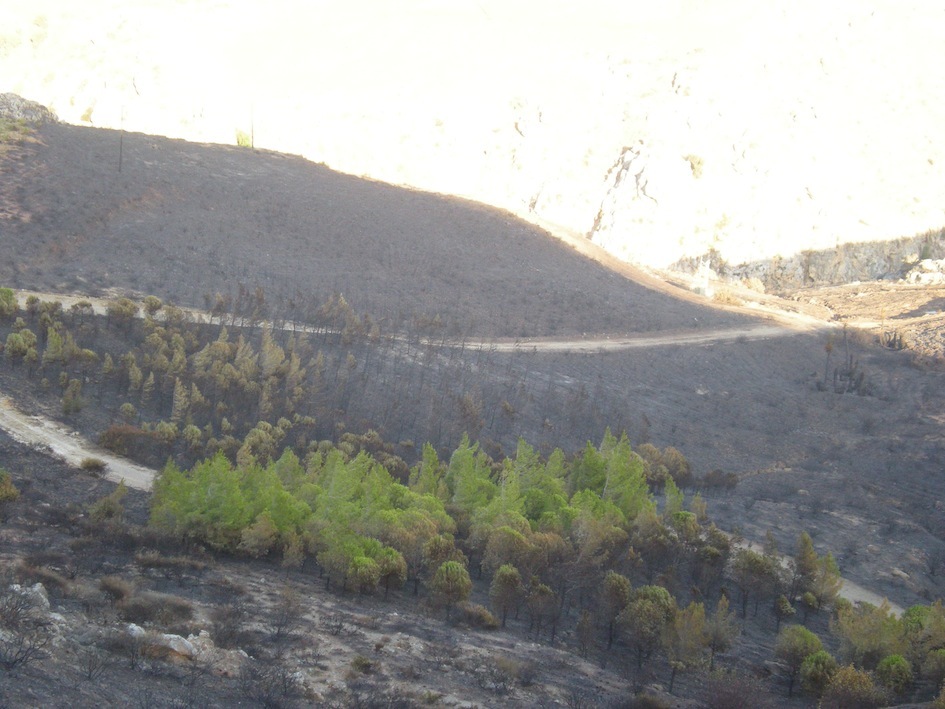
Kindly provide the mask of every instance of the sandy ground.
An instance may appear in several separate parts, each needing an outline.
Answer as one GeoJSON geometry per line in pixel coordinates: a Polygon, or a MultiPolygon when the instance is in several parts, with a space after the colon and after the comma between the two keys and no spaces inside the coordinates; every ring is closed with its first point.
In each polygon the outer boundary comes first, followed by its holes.
{"type": "MultiPolygon", "coordinates": [[[[838,595],[854,603],[865,602],[879,607],[884,601],[888,603],[890,610],[898,616],[902,615],[905,609],[901,605],[891,602],[887,598],[848,579],[842,579],[842,586],[838,595]]],[[[765,552],[763,545],[753,542],[739,544],[759,553],[765,552]]],[[[790,561],[790,557],[782,556],[781,563],[786,566],[790,561]]]]}
{"type": "Polygon", "coordinates": [[[14,91],[51,106],[65,121],[230,144],[239,136],[260,147],[300,154],[346,172],[480,200],[593,239],[617,256],[660,267],[714,247],[733,263],[937,229],[944,225],[945,146],[939,138],[945,118],[945,44],[945,9],[933,3],[900,4],[887,0],[793,3],[790,9],[738,0],[652,3],[599,0],[590,3],[411,0],[405,3],[327,0],[306,5],[280,0],[262,6],[248,0],[202,3],[37,0],[0,5],[0,91],[14,91]]]}
{"type": "Polygon", "coordinates": [[[78,467],[84,458],[98,458],[106,463],[105,477],[116,482],[124,481],[127,486],[143,490],[150,490],[156,471],[135,464],[128,460],[111,454],[81,437],[78,433],[64,425],[41,416],[29,416],[19,411],[8,397],[0,395],[0,426],[16,440],[42,449],[74,466],[78,467]]]}

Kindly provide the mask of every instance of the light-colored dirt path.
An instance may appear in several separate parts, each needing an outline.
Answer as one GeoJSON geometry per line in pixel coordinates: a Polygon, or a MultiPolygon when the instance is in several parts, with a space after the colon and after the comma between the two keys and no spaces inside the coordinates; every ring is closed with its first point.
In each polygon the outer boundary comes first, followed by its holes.
{"type": "MultiPolygon", "coordinates": [[[[903,607],[868,589],[846,578],[841,578],[842,586],[838,595],[852,603],[865,602],[879,607],[884,601],[888,603],[891,611],[897,616],[901,616],[905,612],[903,607]]],[[[764,553],[764,547],[756,542],[743,541],[735,545],[741,548],[747,548],[758,553],[764,553]]],[[[790,556],[780,555],[780,564],[787,569],[792,560],[790,556]]]]}
{"type": "Polygon", "coordinates": [[[892,612],[897,616],[902,616],[904,612],[904,608],[898,604],[892,602],[876,593],[853,582],[848,579],[844,578],[842,587],[840,591],[839,595],[853,603],[862,602],[869,603],[875,606],[879,606],[886,600],[892,612]]]}
{"type": "MultiPolygon", "coordinates": [[[[485,349],[500,352],[586,353],[619,351],[642,348],[689,345],[705,345],[728,342],[761,340],[794,335],[799,332],[828,327],[828,324],[810,317],[741,308],[765,319],[761,323],[735,328],[670,330],[621,336],[592,334],[580,337],[560,338],[535,338],[513,339],[501,338],[490,340],[451,340],[433,339],[423,340],[426,345],[454,348],[485,349]]],[[[111,299],[78,295],[21,290],[16,293],[21,308],[25,308],[27,298],[34,296],[42,300],[61,301],[65,310],[80,302],[88,302],[96,315],[104,315],[111,299]]],[[[324,328],[318,328],[300,323],[287,322],[277,326],[286,330],[311,333],[324,332],[324,328]]],[[[211,313],[195,308],[180,308],[197,322],[211,322],[211,313]]],[[[258,321],[253,326],[277,327],[275,323],[268,321],[258,321]]],[[[251,323],[237,319],[234,327],[249,327],[251,323]]],[[[685,293],[684,289],[674,288],[671,293],[685,293]]],[[[142,310],[137,315],[143,317],[142,310]]],[[[159,311],[157,319],[162,319],[159,311]]]]}
{"type": "Polygon", "coordinates": [[[79,434],[60,423],[52,421],[44,417],[28,415],[16,409],[11,400],[5,396],[0,396],[0,427],[15,439],[23,443],[40,449],[65,461],[69,464],[78,467],[84,458],[97,458],[103,460],[107,466],[105,474],[107,478],[116,482],[123,480],[127,486],[143,490],[150,490],[156,471],[114,455],[94,445],[79,434]]]}
{"type": "MultiPolygon", "coordinates": [[[[798,331],[780,325],[760,324],[749,327],[720,329],[676,331],[662,331],[657,334],[630,335],[625,337],[608,337],[592,336],[584,338],[550,339],[540,338],[484,343],[481,346],[501,352],[587,353],[682,345],[706,345],[723,342],[761,340],[792,335],[798,331]]],[[[445,343],[456,347],[457,343],[445,343]]]]}
{"type": "MultiPolygon", "coordinates": [[[[65,294],[28,290],[16,290],[15,294],[20,308],[25,310],[27,301],[31,297],[35,297],[43,301],[57,301],[62,303],[63,308],[66,312],[73,306],[83,302],[90,304],[95,315],[106,316],[108,304],[123,296],[117,294],[112,297],[98,297],[79,294],[65,294]]],[[[197,321],[209,322],[210,314],[203,310],[193,308],[181,307],[179,309],[197,321]]],[[[130,298],[140,306],[140,299],[130,298]]],[[[140,309],[137,317],[144,317],[140,309]]]]}

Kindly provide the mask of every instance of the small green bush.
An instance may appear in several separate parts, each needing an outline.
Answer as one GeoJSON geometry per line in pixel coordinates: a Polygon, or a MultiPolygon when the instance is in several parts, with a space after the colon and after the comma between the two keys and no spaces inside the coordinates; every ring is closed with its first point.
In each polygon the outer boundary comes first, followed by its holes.
{"type": "Polygon", "coordinates": [[[358,654],[351,660],[351,668],[357,672],[363,674],[372,674],[376,669],[375,662],[365,656],[358,654]]]}
{"type": "Polygon", "coordinates": [[[240,147],[244,147],[253,148],[253,140],[251,135],[242,130],[236,130],[236,144],[240,147]]]}
{"type": "Polygon", "coordinates": [[[804,661],[800,670],[801,685],[805,691],[815,696],[819,696],[825,691],[838,667],[836,660],[824,649],[808,656],[804,661]]]}
{"type": "Polygon", "coordinates": [[[11,502],[17,500],[20,495],[20,491],[13,485],[12,478],[9,472],[0,467],[0,503],[5,502],[11,502]]]}
{"type": "Polygon", "coordinates": [[[123,420],[128,424],[132,424],[136,421],[138,414],[136,407],[132,404],[127,402],[120,405],[119,412],[123,420]]]}
{"type": "Polygon", "coordinates": [[[2,287],[4,288],[0,288],[0,317],[10,317],[16,314],[18,307],[17,301],[13,289],[2,287]]]}
{"type": "MultiPolygon", "coordinates": [[[[30,141],[34,132],[25,120],[21,119],[12,119],[4,117],[0,117],[0,146],[8,145],[23,142],[30,141]]],[[[0,148],[0,155],[4,151],[0,148]]]]}
{"type": "Polygon", "coordinates": [[[124,510],[123,499],[127,494],[127,488],[122,480],[117,487],[111,492],[90,505],[88,511],[89,517],[93,524],[100,525],[107,522],[122,522],[124,515],[124,510]]]}
{"type": "Polygon", "coordinates": [[[929,680],[936,686],[942,686],[945,681],[945,648],[939,648],[928,653],[921,668],[923,677],[929,680]]]}
{"type": "Polygon", "coordinates": [[[886,657],[879,663],[876,669],[876,677],[883,686],[896,694],[902,694],[911,684],[913,680],[913,673],[911,665],[902,655],[894,654],[886,657]]]}

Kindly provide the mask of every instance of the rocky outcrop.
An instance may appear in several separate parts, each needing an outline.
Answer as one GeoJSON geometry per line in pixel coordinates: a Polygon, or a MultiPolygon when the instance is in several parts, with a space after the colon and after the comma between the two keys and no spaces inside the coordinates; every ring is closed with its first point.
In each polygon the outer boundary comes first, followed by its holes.
{"type": "Polygon", "coordinates": [[[920,285],[941,285],[945,284],[945,259],[924,259],[913,266],[905,276],[904,280],[909,283],[920,285]]]}
{"type": "Polygon", "coordinates": [[[199,661],[203,662],[214,668],[214,671],[222,675],[233,677],[238,675],[243,664],[248,658],[247,653],[241,649],[228,649],[217,647],[206,630],[201,630],[198,635],[189,635],[186,641],[194,652],[193,657],[199,661]]]}
{"type": "Polygon", "coordinates": [[[830,285],[869,280],[904,280],[918,284],[937,284],[942,282],[941,265],[945,256],[945,229],[916,237],[874,242],[840,244],[836,248],[818,251],[806,250],[798,254],[783,257],[779,255],[749,263],[732,264],[725,260],[718,251],[713,250],[698,257],[683,259],[672,265],[673,270],[697,275],[708,269],[711,280],[724,280],[745,283],[754,282],[761,283],[765,290],[774,292],[818,285],[830,285]]]}
{"type": "Polygon", "coordinates": [[[2,93],[0,97],[0,118],[25,121],[33,125],[40,125],[58,120],[54,112],[37,102],[28,100],[14,93],[2,93]]]}

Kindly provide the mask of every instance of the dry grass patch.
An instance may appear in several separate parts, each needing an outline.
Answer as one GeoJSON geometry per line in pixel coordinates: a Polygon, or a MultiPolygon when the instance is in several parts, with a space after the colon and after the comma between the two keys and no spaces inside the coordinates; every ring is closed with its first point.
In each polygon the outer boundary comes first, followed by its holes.
{"type": "Polygon", "coordinates": [[[194,617],[194,606],[190,601],[176,596],[150,591],[146,591],[126,597],[118,604],[119,613],[123,620],[137,624],[150,623],[165,626],[190,620],[194,617]]]}

